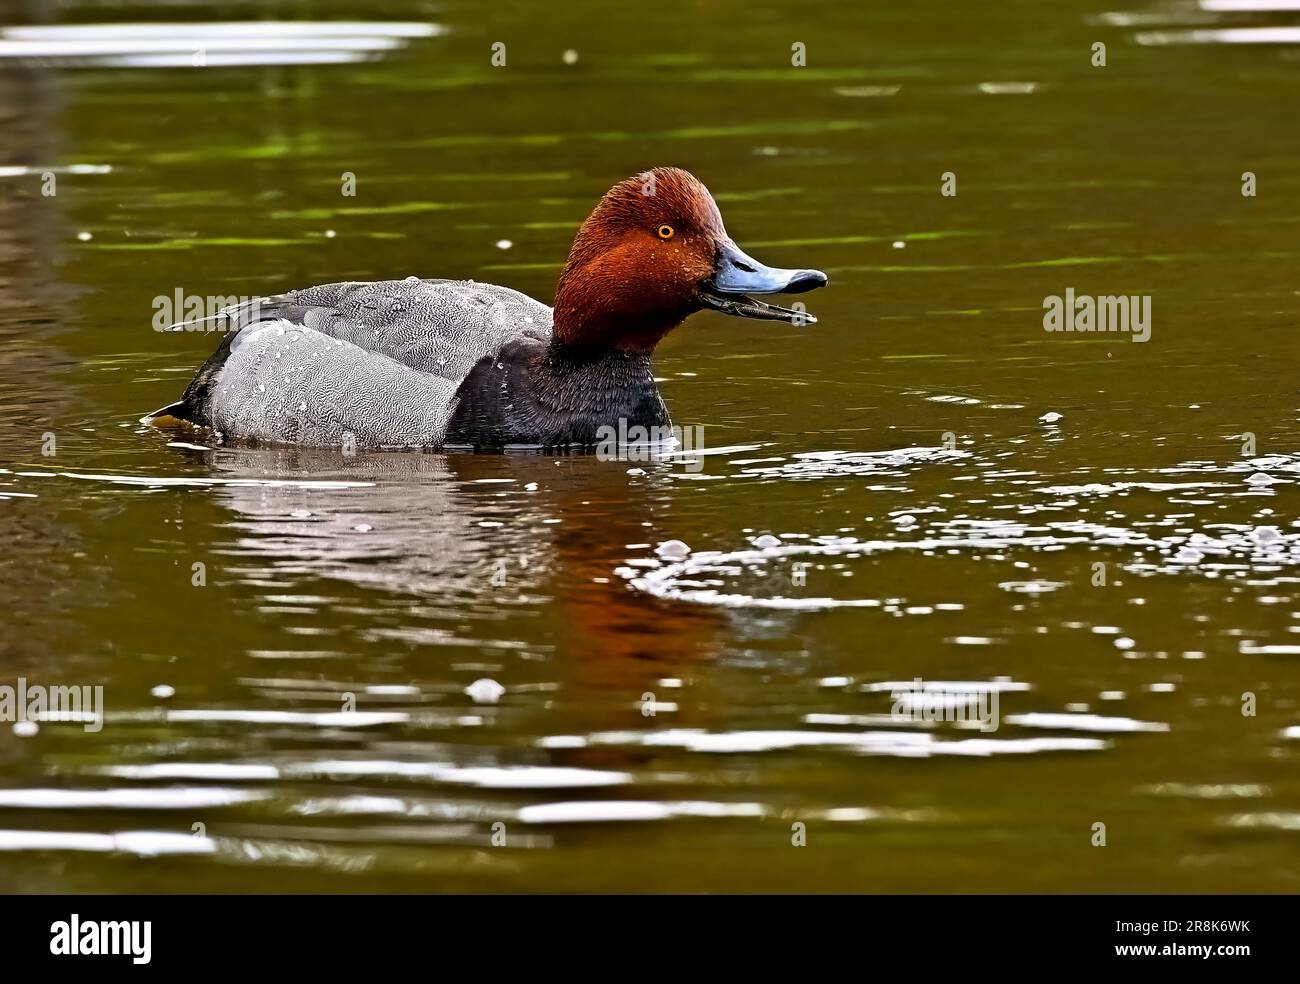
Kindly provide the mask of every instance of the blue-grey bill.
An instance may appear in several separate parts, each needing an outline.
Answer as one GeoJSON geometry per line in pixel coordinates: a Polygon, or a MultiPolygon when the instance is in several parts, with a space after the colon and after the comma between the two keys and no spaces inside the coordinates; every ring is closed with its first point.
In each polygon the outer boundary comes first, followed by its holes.
{"type": "Polygon", "coordinates": [[[787,308],[757,300],[746,295],[762,294],[801,293],[826,285],[828,277],[820,271],[807,269],[787,269],[768,267],[744,253],[735,243],[727,240],[720,249],[714,273],[700,288],[700,299],[704,306],[732,316],[768,320],[776,320],[799,325],[816,323],[816,318],[801,307],[787,308]]]}

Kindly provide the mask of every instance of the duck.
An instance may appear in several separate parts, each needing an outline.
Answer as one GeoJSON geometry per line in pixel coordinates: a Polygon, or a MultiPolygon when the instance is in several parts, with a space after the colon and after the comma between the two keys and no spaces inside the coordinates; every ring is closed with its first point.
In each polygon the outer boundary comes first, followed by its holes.
{"type": "MultiPolygon", "coordinates": [[[[799,303],[785,308],[751,295],[799,294],[826,285],[828,278],[821,270],[771,268],[748,255],[729,236],[713,195],[693,173],[676,167],[656,167],[619,181],[603,196],[579,228],[556,286],[553,308],[508,287],[463,280],[417,278],[326,284],[233,303],[214,316],[223,339],[177,400],[143,418],[153,424],[204,428],[219,443],[278,444],[347,449],[425,449],[595,446],[610,433],[670,434],[671,419],[657,384],[651,357],[660,341],[698,310],[799,325],[817,322],[799,303]]],[[[193,322],[181,322],[172,330],[192,330],[193,322]]]]}

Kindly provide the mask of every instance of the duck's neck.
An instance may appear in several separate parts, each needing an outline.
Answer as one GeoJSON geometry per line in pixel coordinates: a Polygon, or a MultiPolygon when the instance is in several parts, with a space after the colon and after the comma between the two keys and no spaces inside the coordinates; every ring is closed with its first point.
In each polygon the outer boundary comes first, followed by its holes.
{"type": "Polygon", "coordinates": [[[668,428],[671,420],[655,383],[650,351],[630,351],[602,346],[575,345],[556,338],[544,346],[515,344],[480,364],[458,391],[460,402],[448,441],[496,447],[508,444],[594,445],[633,428],[668,428]]]}
{"type": "Polygon", "coordinates": [[[579,424],[578,431],[582,434],[604,427],[648,427],[669,426],[669,417],[655,381],[651,351],[576,345],[554,338],[529,367],[530,389],[535,406],[548,415],[565,418],[579,424]]]}
{"type": "Polygon", "coordinates": [[[557,303],[554,336],[558,343],[575,349],[586,348],[642,354],[648,357],[663,338],[682,323],[683,317],[668,318],[657,314],[626,315],[615,317],[593,311],[580,312],[562,310],[557,303]]]}
{"type": "Polygon", "coordinates": [[[553,337],[560,344],[575,349],[609,349],[649,355],[666,335],[681,324],[691,310],[668,310],[645,306],[643,297],[625,293],[619,283],[611,283],[605,275],[574,263],[572,257],[558,281],[553,309],[553,337]]]}

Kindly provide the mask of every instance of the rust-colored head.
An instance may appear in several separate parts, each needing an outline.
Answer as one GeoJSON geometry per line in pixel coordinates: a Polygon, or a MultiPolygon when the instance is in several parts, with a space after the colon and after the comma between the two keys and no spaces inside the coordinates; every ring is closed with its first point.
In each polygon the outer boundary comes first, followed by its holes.
{"type": "Polygon", "coordinates": [[[718,208],[707,188],[688,171],[663,166],[631,177],[614,186],[601,200],[579,230],[556,288],[554,335],[562,343],[648,352],[690,314],[707,306],[735,315],[810,324],[816,320],[809,315],[752,300],[745,293],[797,293],[826,284],[826,275],[814,270],[780,270],[764,266],[743,253],[727,234],[718,208]]]}

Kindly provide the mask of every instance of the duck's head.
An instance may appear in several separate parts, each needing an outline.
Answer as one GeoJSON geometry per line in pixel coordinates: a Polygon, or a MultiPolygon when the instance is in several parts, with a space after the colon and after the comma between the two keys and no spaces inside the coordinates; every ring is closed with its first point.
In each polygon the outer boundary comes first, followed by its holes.
{"type": "Polygon", "coordinates": [[[827,284],[827,276],[818,270],[770,268],[744,253],[728,235],[718,208],[708,189],[689,172],[675,168],[655,168],[619,182],[601,200],[579,230],[557,286],[554,327],[556,339],[569,344],[648,352],[691,313],[707,308],[738,317],[806,324],[816,321],[810,314],[757,300],[748,295],[801,293],[827,284]]]}

